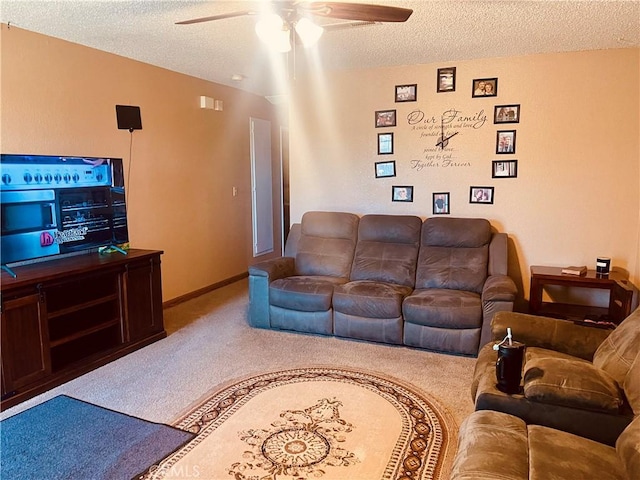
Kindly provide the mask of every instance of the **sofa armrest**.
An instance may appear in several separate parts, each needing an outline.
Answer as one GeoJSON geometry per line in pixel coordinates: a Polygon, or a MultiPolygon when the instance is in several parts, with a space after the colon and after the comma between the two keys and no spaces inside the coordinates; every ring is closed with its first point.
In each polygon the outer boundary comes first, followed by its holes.
{"type": "Polygon", "coordinates": [[[506,275],[508,266],[508,237],[506,233],[502,233],[494,232],[489,245],[489,256],[488,273],[490,276],[495,275],[506,275]]]}
{"type": "Polygon", "coordinates": [[[295,274],[295,260],[291,257],[280,257],[278,258],[264,261],[249,267],[249,300],[248,321],[251,326],[262,328],[271,328],[270,315],[269,286],[272,281],[295,274]]]}
{"type": "Polygon", "coordinates": [[[509,327],[512,331],[513,339],[523,343],[529,347],[540,347],[568,354],[577,357],[592,361],[594,354],[598,347],[612,331],[575,324],[570,321],[541,316],[512,312],[501,311],[495,314],[491,323],[492,337],[494,341],[503,340],[509,327]]]}
{"type": "Polygon", "coordinates": [[[290,257],[280,257],[273,259],[263,261],[249,267],[249,275],[259,277],[267,277],[269,282],[273,281],[277,279],[284,278],[295,274],[295,259],[290,257]]]}
{"type": "Polygon", "coordinates": [[[475,411],[463,421],[459,431],[458,450],[452,467],[451,480],[529,480],[529,452],[527,426],[525,422],[519,418],[501,412],[487,411],[475,411]]]}
{"type": "Polygon", "coordinates": [[[492,340],[491,329],[491,321],[496,313],[502,311],[512,311],[517,292],[517,288],[514,281],[507,275],[496,274],[498,275],[490,275],[485,282],[482,293],[483,322],[481,332],[479,347],[480,348],[492,340]]]}
{"type": "Polygon", "coordinates": [[[492,301],[501,301],[514,302],[517,292],[517,288],[514,281],[508,275],[490,275],[487,279],[484,285],[482,293],[482,303],[492,301]]]}

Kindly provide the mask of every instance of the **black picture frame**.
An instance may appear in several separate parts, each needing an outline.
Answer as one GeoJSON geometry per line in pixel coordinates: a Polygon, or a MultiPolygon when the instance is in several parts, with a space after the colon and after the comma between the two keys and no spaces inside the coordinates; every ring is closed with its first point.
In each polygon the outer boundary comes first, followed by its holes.
{"type": "Polygon", "coordinates": [[[497,96],[498,88],[498,78],[482,78],[478,79],[472,79],[472,98],[481,97],[493,97],[497,96]],[[489,85],[491,89],[490,93],[487,90],[487,85],[489,85]]]}
{"type": "Polygon", "coordinates": [[[437,93],[450,92],[454,92],[456,87],[456,67],[448,67],[444,68],[437,69],[437,93]]]}
{"type": "Polygon", "coordinates": [[[413,102],[417,101],[417,84],[407,84],[403,85],[395,85],[395,103],[406,102],[413,102]]]}
{"type": "Polygon", "coordinates": [[[520,104],[512,104],[510,105],[496,105],[494,108],[494,124],[499,124],[520,123],[520,104]]]}
{"type": "Polygon", "coordinates": [[[413,194],[414,186],[399,185],[401,186],[392,186],[392,202],[413,202],[413,194]]]}
{"type": "Polygon", "coordinates": [[[391,110],[385,110],[375,111],[375,124],[376,128],[395,127],[396,125],[396,110],[395,109],[391,110]]]}
{"type": "Polygon", "coordinates": [[[498,130],[496,140],[496,154],[516,154],[516,130],[498,130]]]}
{"type": "Polygon", "coordinates": [[[470,189],[469,203],[474,204],[494,204],[494,187],[484,186],[471,186],[470,189]]]}
{"type": "Polygon", "coordinates": [[[446,215],[450,214],[450,192],[434,192],[432,198],[432,211],[433,215],[446,215]]]}
{"type": "Polygon", "coordinates": [[[379,178],[396,177],[396,166],[395,161],[383,161],[379,162],[375,162],[375,178],[379,178]]]}
{"type": "Polygon", "coordinates": [[[394,134],[389,132],[385,133],[378,133],[378,149],[377,151],[378,155],[388,155],[394,153],[394,134]]]}
{"type": "Polygon", "coordinates": [[[492,178],[517,178],[518,161],[514,159],[515,160],[496,160],[492,161],[492,178]]]}

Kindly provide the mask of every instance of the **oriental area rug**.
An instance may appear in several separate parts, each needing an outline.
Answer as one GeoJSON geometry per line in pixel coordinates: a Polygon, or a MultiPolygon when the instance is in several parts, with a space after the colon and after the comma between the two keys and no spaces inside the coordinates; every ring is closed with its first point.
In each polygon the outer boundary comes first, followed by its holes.
{"type": "Polygon", "coordinates": [[[141,480],[189,478],[247,480],[356,480],[389,479],[435,480],[447,478],[455,447],[455,426],[446,410],[424,394],[390,379],[367,373],[342,369],[313,367],[273,372],[248,378],[214,391],[176,423],[175,427],[196,434],[193,439],[137,477],[141,480]]]}

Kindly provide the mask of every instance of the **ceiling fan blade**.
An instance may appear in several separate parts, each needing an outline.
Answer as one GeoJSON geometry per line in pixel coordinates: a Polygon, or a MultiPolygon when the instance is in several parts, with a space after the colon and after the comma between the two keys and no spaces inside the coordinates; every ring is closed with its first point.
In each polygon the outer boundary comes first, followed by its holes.
{"type": "Polygon", "coordinates": [[[176,25],[185,25],[206,22],[223,19],[237,17],[247,15],[255,15],[257,12],[249,10],[245,11],[241,11],[233,12],[211,16],[194,19],[178,22],[176,22],[176,25]]]}
{"type": "Polygon", "coordinates": [[[335,31],[352,29],[361,27],[377,25],[381,25],[381,22],[361,21],[346,21],[348,22],[343,22],[323,24],[322,27],[325,31],[335,31]]]}
{"type": "Polygon", "coordinates": [[[298,5],[314,15],[342,19],[375,22],[404,22],[414,13],[412,9],[379,5],[353,3],[331,2],[309,2],[298,5]]]}

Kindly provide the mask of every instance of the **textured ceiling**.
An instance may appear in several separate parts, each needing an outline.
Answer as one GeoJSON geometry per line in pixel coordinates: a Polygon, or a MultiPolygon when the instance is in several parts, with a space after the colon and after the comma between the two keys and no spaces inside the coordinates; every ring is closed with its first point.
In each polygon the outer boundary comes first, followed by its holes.
{"type": "MultiPolygon", "coordinates": [[[[295,75],[302,75],[312,63],[326,70],[368,68],[372,67],[461,61],[470,59],[526,55],[538,53],[640,47],[640,1],[593,1],[517,0],[491,1],[461,0],[416,1],[390,0],[354,0],[360,3],[384,4],[414,9],[414,13],[406,23],[382,24],[337,29],[325,32],[318,44],[314,62],[305,61],[312,53],[299,48],[296,55],[295,75]]],[[[174,25],[178,21],[255,8],[257,2],[237,1],[136,1],[94,0],[40,1],[0,0],[0,21],[9,25],[63,39],[215,82],[267,96],[286,94],[286,87],[277,77],[295,76],[290,55],[288,75],[283,63],[286,55],[278,54],[275,65],[264,46],[257,40],[254,29],[257,16],[245,16],[192,25],[174,25]],[[242,75],[241,81],[232,80],[232,75],[242,75]]]]}

